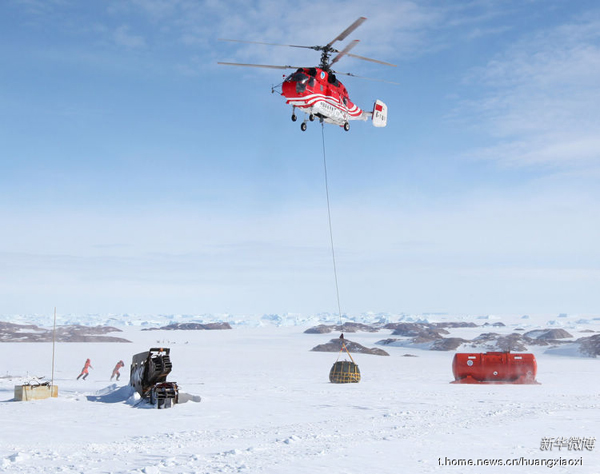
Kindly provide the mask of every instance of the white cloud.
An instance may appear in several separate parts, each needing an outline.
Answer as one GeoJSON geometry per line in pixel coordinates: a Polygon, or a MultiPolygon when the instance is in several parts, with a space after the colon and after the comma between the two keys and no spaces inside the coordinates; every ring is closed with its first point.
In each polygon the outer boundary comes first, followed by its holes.
{"type": "Polygon", "coordinates": [[[161,19],[163,20],[174,13],[184,2],[177,0],[130,0],[134,8],[142,10],[155,19],[161,19]]]}
{"type": "Polygon", "coordinates": [[[476,151],[472,155],[498,160],[509,165],[595,166],[600,156],[598,133],[600,126],[600,116],[597,111],[600,104],[600,22],[593,14],[586,18],[581,18],[550,30],[529,34],[502,54],[493,59],[484,67],[471,71],[465,85],[472,91],[483,90],[481,98],[464,101],[457,113],[475,128],[483,131],[495,140],[496,144],[476,151]]]}
{"type": "MultiPolygon", "coordinates": [[[[431,47],[426,38],[426,33],[443,22],[444,11],[409,1],[390,2],[380,1],[367,4],[361,1],[332,2],[306,1],[300,9],[288,2],[282,2],[270,0],[259,0],[250,8],[236,4],[221,2],[207,4],[207,9],[217,20],[211,28],[216,37],[310,46],[327,44],[359,17],[364,16],[369,20],[351,35],[351,39],[359,39],[361,42],[352,53],[388,61],[421,52],[431,47]]],[[[241,62],[252,62],[272,64],[301,64],[318,62],[320,53],[308,50],[236,45],[229,50],[234,56],[228,59],[241,62]]],[[[369,66],[347,57],[343,64],[354,69],[369,66]]],[[[191,43],[195,33],[190,26],[187,30],[186,41],[191,43]]],[[[196,32],[206,39],[206,30],[196,32]]],[[[337,42],[334,47],[344,46],[337,42]]]]}
{"type": "Polygon", "coordinates": [[[118,45],[123,46],[134,49],[144,47],[146,46],[146,42],[143,36],[130,33],[130,27],[126,25],[121,25],[115,30],[113,34],[113,38],[114,42],[118,45]]]}
{"type": "Polygon", "coordinates": [[[571,136],[565,136],[564,132],[554,134],[550,131],[545,134],[540,134],[520,140],[516,140],[496,144],[487,148],[482,148],[472,152],[471,157],[498,160],[505,165],[517,167],[525,166],[564,167],[594,169],[598,168],[600,155],[600,138],[595,134],[576,133],[571,136]]]}

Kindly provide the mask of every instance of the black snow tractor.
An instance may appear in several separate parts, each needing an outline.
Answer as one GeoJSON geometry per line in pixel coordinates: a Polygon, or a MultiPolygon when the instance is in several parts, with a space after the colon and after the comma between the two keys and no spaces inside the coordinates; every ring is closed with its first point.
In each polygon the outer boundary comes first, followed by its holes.
{"type": "Polygon", "coordinates": [[[140,395],[144,399],[159,408],[168,408],[178,403],[178,398],[179,394],[177,382],[166,382],[167,375],[172,371],[172,364],[169,356],[170,348],[152,348],[148,351],[133,355],[130,374],[130,383],[140,395]]]}

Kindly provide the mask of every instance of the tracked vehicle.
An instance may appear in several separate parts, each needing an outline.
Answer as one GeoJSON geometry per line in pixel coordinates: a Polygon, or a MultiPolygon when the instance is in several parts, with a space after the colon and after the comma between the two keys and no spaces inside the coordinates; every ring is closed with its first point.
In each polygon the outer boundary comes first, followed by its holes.
{"type": "Polygon", "coordinates": [[[179,390],[176,382],[167,382],[167,375],[172,371],[172,365],[169,354],[170,348],[152,348],[148,351],[133,355],[130,374],[130,383],[140,395],[144,399],[159,408],[168,408],[178,403],[179,390]]]}

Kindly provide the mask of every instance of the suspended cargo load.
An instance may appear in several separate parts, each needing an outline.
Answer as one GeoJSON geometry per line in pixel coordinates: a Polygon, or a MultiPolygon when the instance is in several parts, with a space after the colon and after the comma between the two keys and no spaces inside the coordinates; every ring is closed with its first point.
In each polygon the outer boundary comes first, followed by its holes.
{"type": "Polygon", "coordinates": [[[356,383],[360,382],[361,376],[358,365],[354,361],[346,346],[342,335],[340,336],[341,348],[336,361],[330,370],[329,377],[330,382],[335,383],[356,383]],[[350,359],[350,361],[346,360],[340,361],[338,357],[345,351],[350,359]]]}
{"type": "Polygon", "coordinates": [[[491,352],[485,353],[456,353],[453,360],[452,369],[455,380],[450,383],[471,384],[539,384],[536,380],[537,368],[537,363],[534,355],[529,353],[491,352]]]}
{"type": "Polygon", "coordinates": [[[177,403],[178,403],[178,387],[176,382],[166,382],[167,375],[172,371],[172,365],[169,354],[170,348],[152,348],[148,351],[133,355],[130,376],[130,383],[140,395],[143,398],[158,408],[168,408],[177,403]]]}
{"type": "Polygon", "coordinates": [[[361,377],[359,368],[357,364],[351,361],[336,361],[333,365],[330,371],[329,378],[330,382],[335,383],[356,383],[360,382],[361,377]]]}

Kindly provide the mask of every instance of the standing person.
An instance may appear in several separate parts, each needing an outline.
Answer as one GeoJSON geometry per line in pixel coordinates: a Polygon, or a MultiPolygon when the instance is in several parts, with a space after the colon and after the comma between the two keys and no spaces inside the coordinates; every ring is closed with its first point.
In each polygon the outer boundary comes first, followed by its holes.
{"type": "Polygon", "coordinates": [[[79,379],[79,378],[83,376],[83,380],[85,380],[89,374],[89,369],[92,368],[90,359],[88,358],[86,361],[84,366],[80,374],[77,378],[78,381],[79,379]]]}
{"type": "Polygon", "coordinates": [[[120,370],[123,366],[124,368],[124,363],[121,359],[116,365],[114,369],[113,370],[110,380],[112,381],[113,377],[117,376],[116,377],[116,381],[119,381],[120,375],[120,370]]]}

